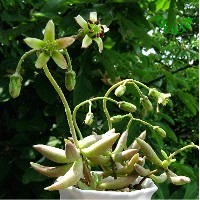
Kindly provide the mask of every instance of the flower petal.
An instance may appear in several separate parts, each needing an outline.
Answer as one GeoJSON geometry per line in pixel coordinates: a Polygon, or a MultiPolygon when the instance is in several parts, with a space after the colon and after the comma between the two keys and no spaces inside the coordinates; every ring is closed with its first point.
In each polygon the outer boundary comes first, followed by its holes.
{"type": "Polygon", "coordinates": [[[56,49],[59,50],[59,49],[63,49],[71,45],[75,40],[75,38],[73,37],[65,37],[63,38],[57,39],[56,41],[57,45],[58,45],[56,49]]]}
{"type": "Polygon", "coordinates": [[[78,15],[79,16],[75,17],[76,22],[84,29],[87,29],[88,25],[87,27],[87,22],[84,20],[82,16],[78,15]]]}
{"type": "Polygon", "coordinates": [[[86,48],[92,43],[92,39],[87,35],[86,34],[82,42],[82,48],[86,48]]]}
{"type": "Polygon", "coordinates": [[[67,67],[68,66],[66,61],[64,57],[59,51],[55,51],[52,56],[52,58],[59,67],[63,69],[66,69],[67,67]]]}
{"type": "Polygon", "coordinates": [[[50,57],[47,53],[43,52],[39,54],[41,55],[38,56],[38,60],[37,58],[35,65],[37,69],[38,67],[40,69],[44,67],[44,64],[45,66],[48,61],[50,57]]]}
{"type": "Polygon", "coordinates": [[[36,38],[28,38],[24,39],[25,43],[30,47],[34,49],[38,50],[42,48],[44,44],[44,41],[36,38]]]}
{"type": "Polygon", "coordinates": [[[92,22],[96,22],[97,20],[97,12],[90,12],[90,19],[92,22]]]}
{"type": "Polygon", "coordinates": [[[52,20],[48,20],[50,21],[48,22],[45,28],[44,35],[44,39],[45,41],[49,40],[50,41],[54,41],[55,39],[55,28],[54,24],[52,20]]]}
{"type": "Polygon", "coordinates": [[[102,25],[104,32],[105,33],[109,31],[109,29],[106,25],[102,25]]]}
{"type": "Polygon", "coordinates": [[[97,44],[99,48],[99,52],[102,53],[103,47],[103,42],[101,38],[99,37],[100,38],[95,38],[93,39],[97,44]]]}

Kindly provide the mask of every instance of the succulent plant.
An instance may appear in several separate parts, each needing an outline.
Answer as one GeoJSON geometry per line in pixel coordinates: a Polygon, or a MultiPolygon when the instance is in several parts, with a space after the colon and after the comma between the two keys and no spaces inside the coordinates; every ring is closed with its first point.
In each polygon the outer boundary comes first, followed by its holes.
{"type": "Polygon", "coordinates": [[[131,79],[122,80],[110,87],[103,97],[95,97],[82,102],[74,108],[72,113],[64,94],[47,67],[47,61],[52,57],[55,62],[60,68],[65,69],[65,78],[66,88],[70,91],[74,89],[76,81],[76,73],[73,71],[70,58],[66,48],[72,44],[80,35],[83,39],[82,47],[86,49],[92,42],[92,40],[96,41],[99,46],[99,52],[103,50],[102,38],[104,33],[109,30],[105,25],[101,25],[96,13],[92,12],[87,23],[80,15],[75,18],[78,23],[82,28],[77,36],[67,37],[55,40],[55,29],[52,19],[47,24],[44,34],[44,40],[33,38],[28,38],[24,41],[33,49],[23,55],[18,64],[15,75],[11,76],[10,89],[11,95],[15,98],[20,94],[22,78],[20,74],[21,66],[24,59],[32,53],[40,53],[36,62],[36,67],[43,71],[59,95],[64,106],[72,137],[64,139],[65,145],[65,149],[61,149],[41,144],[32,146],[45,157],[50,160],[56,163],[55,166],[44,166],[40,164],[31,162],[31,166],[37,171],[45,176],[57,178],[53,184],[44,189],[49,191],[62,189],[71,186],[75,186],[81,189],[102,190],[118,190],[127,187],[139,177],[143,177],[139,184],[140,186],[147,176],[156,182],[161,183],[168,179],[171,183],[178,185],[184,184],[191,181],[188,177],[176,175],[170,168],[170,164],[176,161],[173,156],[185,149],[189,148],[198,147],[194,144],[190,144],[176,151],[168,156],[162,149],[161,153],[165,159],[160,158],[149,144],[145,140],[147,133],[146,129],[151,129],[153,131],[161,137],[166,137],[167,133],[161,127],[152,125],[144,120],[134,117],[133,113],[140,109],[132,102],[127,102],[119,99],[126,94],[127,85],[136,89],[138,93],[141,105],[147,112],[153,110],[153,105],[150,99],[152,98],[156,103],[165,106],[168,102],[170,94],[165,94],[154,88],[150,88],[141,82],[131,79]],[[96,101],[102,101],[103,111],[106,117],[108,125],[108,130],[103,134],[92,134],[83,138],[76,121],[76,116],[78,111],[81,106],[88,105],[89,109],[84,121],[89,126],[93,123],[95,114],[92,111],[92,104],[96,101]],[[146,126],[145,130],[128,146],[127,142],[130,131],[130,126],[134,120],[146,126]],[[113,127],[113,123],[120,123],[123,118],[130,119],[123,133],[118,133],[113,127]],[[114,116],[110,116],[107,107],[107,100],[115,104],[121,114],[114,116]],[[102,169],[102,173],[91,172],[91,166],[98,166],[102,169]],[[147,161],[153,164],[154,170],[147,169],[145,163],[147,161]],[[108,182],[105,178],[112,175],[113,180],[108,182]],[[108,97],[112,93],[116,94],[116,99],[108,97]]]}

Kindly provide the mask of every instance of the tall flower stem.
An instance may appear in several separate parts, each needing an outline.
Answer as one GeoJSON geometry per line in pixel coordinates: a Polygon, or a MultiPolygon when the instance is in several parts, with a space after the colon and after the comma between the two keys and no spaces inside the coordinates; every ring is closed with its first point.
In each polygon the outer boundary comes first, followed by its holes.
{"type": "MultiPolygon", "coordinates": [[[[118,102],[110,98],[106,97],[97,97],[87,100],[84,101],[77,105],[74,109],[73,114],[73,118],[74,126],[78,134],[80,139],[83,139],[80,129],[78,127],[76,120],[76,114],[79,108],[84,105],[87,104],[91,105],[91,102],[94,101],[101,100],[105,100],[105,99],[110,101],[116,104],[118,103],[118,102]]],[[[90,106],[89,109],[91,108],[90,106]]]]}
{"type": "MultiPolygon", "coordinates": [[[[148,90],[149,90],[149,87],[148,87],[144,84],[138,81],[131,79],[128,79],[121,81],[115,84],[111,87],[109,89],[104,96],[104,97],[108,97],[109,95],[114,89],[123,84],[130,84],[134,85],[134,86],[137,90],[140,96],[142,96],[142,93],[137,85],[139,85],[143,87],[148,90]]],[[[112,122],[111,122],[109,113],[107,109],[106,104],[107,99],[104,99],[103,102],[103,109],[105,114],[107,118],[109,130],[112,129],[112,122]]]]}
{"type": "Polygon", "coordinates": [[[73,123],[71,111],[68,103],[61,89],[58,85],[57,83],[50,72],[46,64],[43,68],[45,73],[45,74],[51,83],[58,94],[64,106],[66,115],[67,117],[68,122],[71,134],[73,138],[75,144],[78,148],[78,142],[74,126],[74,123],[73,123]]]}
{"type": "Polygon", "coordinates": [[[169,159],[171,159],[177,154],[188,148],[198,148],[199,150],[199,147],[193,143],[192,144],[185,146],[175,151],[174,153],[170,154],[169,159]]]}
{"type": "Polygon", "coordinates": [[[24,62],[25,58],[26,58],[31,55],[31,54],[36,52],[38,50],[33,49],[29,51],[24,54],[20,59],[17,65],[16,72],[20,73],[22,63],[24,62]]]}

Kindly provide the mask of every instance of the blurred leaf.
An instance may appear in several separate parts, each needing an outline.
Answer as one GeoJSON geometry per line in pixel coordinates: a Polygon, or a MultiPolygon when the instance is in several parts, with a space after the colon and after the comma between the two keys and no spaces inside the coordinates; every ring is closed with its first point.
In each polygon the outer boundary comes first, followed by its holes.
{"type": "Polygon", "coordinates": [[[35,89],[40,98],[47,103],[51,104],[56,100],[58,96],[53,87],[50,83],[48,79],[46,79],[48,78],[42,75],[38,75],[35,80],[36,89],[35,87],[35,89]]]}
{"type": "Polygon", "coordinates": [[[196,114],[198,110],[198,104],[192,95],[188,93],[184,92],[180,90],[177,90],[177,94],[180,99],[187,107],[193,115],[197,115],[196,114]]]}
{"type": "Polygon", "coordinates": [[[192,182],[186,185],[186,189],[185,194],[183,198],[184,199],[198,199],[199,194],[198,190],[199,192],[199,187],[197,182],[195,181],[192,182]]]}
{"type": "Polygon", "coordinates": [[[9,93],[9,88],[8,90],[9,82],[9,78],[3,78],[1,79],[0,80],[0,102],[4,102],[8,101],[11,97],[9,93]]]}
{"type": "Polygon", "coordinates": [[[31,182],[41,182],[47,179],[44,175],[39,174],[38,172],[31,168],[28,168],[23,175],[22,180],[23,184],[27,184],[31,182]]]}
{"type": "Polygon", "coordinates": [[[176,2],[175,0],[171,0],[170,2],[170,6],[168,12],[167,24],[166,24],[168,28],[168,30],[172,30],[170,29],[175,28],[176,22],[176,2]]]}

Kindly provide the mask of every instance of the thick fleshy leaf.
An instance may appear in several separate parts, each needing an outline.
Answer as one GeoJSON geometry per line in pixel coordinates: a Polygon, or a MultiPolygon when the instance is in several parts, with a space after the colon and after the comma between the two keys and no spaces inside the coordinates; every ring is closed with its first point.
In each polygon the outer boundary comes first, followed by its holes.
{"type": "Polygon", "coordinates": [[[87,27],[87,22],[81,17],[83,16],[77,15],[79,16],[75,17],[76,22],[84,29],[87,29],[88,25],[87,27]]]}
{"type": "Polygon", "coordinates": [[[39,55],[38,59],[37,59],[35,64],[36,68],[39,68],[40,69],[44,67],[48,61],[50,57],[49,56],[47,53],[43,52],[39,55]]]}
{"type": "Polygon", "coordinates": [[[38,50],[42,48],[44,44],[44,41],[36,38],[28,38],[24,39],[25,43],[30,47],[34,49],[38,50]]]}
{"type": "Polygon", "coordinates": [[[66,69],[67,67],[68,66],[66,61],[64,57],[59,51],[55,51],[52,56],[52,58],[59,67],[63,69],[66,69]]]}
{"type": "Polygon", "coordinates": [[[93,22],[97,21],[97,12],[90,12],[90,20],[93,22]]]}
{"type": "Polygon", "coordinates": [[[82,48],[86,48],[92,43],[92,39],[87,35],[86,34],[82,42],[82,48]]]}
{"type": "Polygon", "coordinates": [[[103,47],[103,42],[101,38],[99,37],[100,38],[95,38],[93,39],[97,44],[99,48],[99,52],[102,53],[103,47]]]}
{"type": "Polygon", "coordinates": [[[55,39],[55,28],[54,24],[52,20],[48,20],[50,21],[48,22],[45,28],[44,35],[44,39],[45,41],[49,40],[50,41],[54,41],[55,39]]]}
{"type": "Polygon", "coordinates": [[[75,40],[75,38],[73,37],[64,37],[56,40],[57,45],[58,45],[56,49],[58,50],[63,49],[71,45],[75,40]]]}

